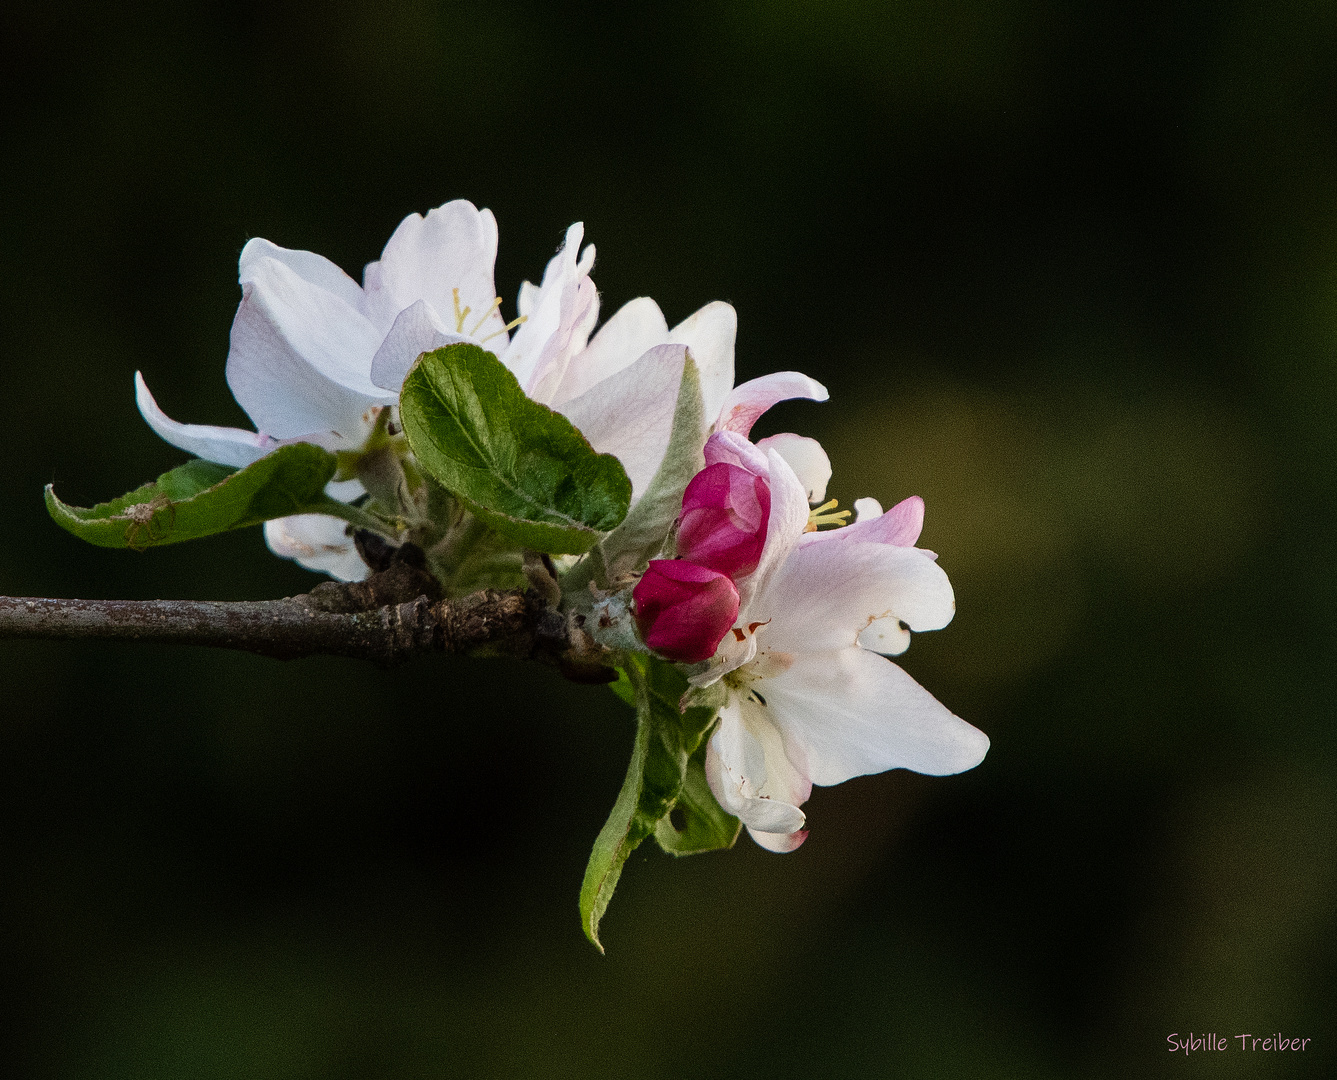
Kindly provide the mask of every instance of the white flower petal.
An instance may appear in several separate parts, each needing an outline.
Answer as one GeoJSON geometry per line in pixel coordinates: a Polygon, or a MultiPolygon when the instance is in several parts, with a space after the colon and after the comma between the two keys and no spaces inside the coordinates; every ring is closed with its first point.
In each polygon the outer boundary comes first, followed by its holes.
{"type": "Polygon", "coordinates": [[[884,617],[872,621],[859,633],[856,640],[859,647],[884,656],[899,656],[907,650],[911,642],[911,635],[898,618],[892,617],[884,617]]]}
{"type": "Polygon", "coordinates": [[[428,302],[450,330],[478,340],[501,331],[498,348],[505,346],[504,320],[495,306],[494,269],[497,246],[497,225],[489,209],[479,210],[467,200],[455,200],[430,211],[425,218],[415,213],[404,218],[388,242],[379,261],[368,264],[364,273],[367,315],[386,333],[399,313],[420,299],[428,302]],[[458,308],[457,312],[454,291],[458,289],[458,308]]]}
{"type": "Polygon", "coordinates": [[[931,775],[947,775],[972,768],[984,758],[990,743],[984,734],[952,713],[900,668],[888,660],[856,647],[797,656],[788,669],[757,684],[769,704],[769,711],[783,735],[786,749],[798,748],[805,755],[808,774],[814,784],[831,785],[862,775],[900,767],[931,775]]]}
{"type": "Polygon", "coordinates": [[[883,508],[877,499],[870,497],[856,499],[853,506],[855,512],[854,523],[873,519],[879,517],[883,514],[883,508]]]}
{"type": "Polygon", "coordinates": [[[721,709],[719,726],[708,744],[705,767],[708,783],[721,806],[751,828],[764,833],[792,834],[802,828],[805,818],[797,804],[807,800],[812,785],[788,757],[780,731],[755,702],[735,700],[721,709]]]}
{"type": "Polygon", "coordinates": [[[341,581],[360,581],[368,575],[369,569],[358,554],[347,524],[340,519],[320,514],[304,514],[270,520],[264,523],[264,534],[267,545],[278,556],[294,559],[305,568],[328,574],[341,581]]]}
{"type": "Polygon", "coordinates": [[[307,362],[328,378],[361,393],[380,393],[369,380],[369,361],[383,336],[359,310],[335,293],[306,279],[284,262],[267,256],[250,258],[241,269],[240,280],[245,298],[248,289],[264,305],[289,342],[307,362]]]}
{"type": "Polygon", "coordinates": [[[284,264],[306,281],[334,295],[355,310],[361,311],[365,303],[363,291],[356,281],[330,260],[318,254],[304,250],[283,248],[261,238],[253,238],[244,246],[239,258],[239,280],[243,282],[252,280],[251,267],[260,260],[268,257],[284,264]]]}
{"type": "Polygon", "coordinates": [[[949,623],[954,613],[954,594],[948,578],[939,566],[917,549],[870,543],[853,542],[801,544],[759,590],[747,610],[749,620],[769,620],[762,648],[791,654],[855,646],[858,635],[876,618],[897,618],[916,631],[939,629],[949,623]]]}
{"type": "Polygon", "coordinates": [[[226,370],[229,386],[258,429],[277,439],[297,438],[312,432],[333,431],[346,437],[358,428],[361,417],[372,404],[392,404],[396,397],[370,383],[370,361],[382,339],[370,322],[334,294],[315,286],[275,259],[263,257],[248,264],[249,280],[243,283],[243,299],[234,318],[226,370]]]}
{"type": "Polygon", "coordinates": [[[594,244],[589,244],[582,250],[577,269],[578,273],[582,275],[588,275],[592,269],[596,255],[596,250],[594,244]]]}
{"type": "MultiPolygon", "coordinates": [[[[531,300],[526,322],[519,327],[502,357],[504,364],[513,372],[528,395],[547,404],[562,383],[570,357],[584,348],[597,318],[598,306],[597,291],[589,278],[586,262],[576,260],[584,225],[578,222],[569,227],[563,245],[547,266],[538,295],[531,300]]],[[[586,248],[587,261],[592,261],[592,248],[586,248]]]]}
{"type": "Polygon", "coordinates": [[[419,355],[453,343],[469,341],[468,337],[448,331],[426,301],[419,300],[400,312],[372,360],[370,371],[372,383],[381,388],[399,393],[405,376],[419,355]]]}
{"type": "Polygon", "coordinates": [[[603,325],[589,342],[588,346],[572,359],[562,380],[552,399],[555,406],[559,406],[585,393],[601,381],[625,369],[654,347],[664,344],[668,339],[667,325],[657,304],[647,296],[626,303],[603,325]]]}
{"type": "Polygon", "coordinates": [[[735,371],[735,347],[737,316],[734,308],[726,302],[716,300],[706,305],[673,328],[668,337],[667,342],[684,344],[690,349],[701,375],[705,419],[709,425],[716,418],[733,386],[735,371]]]}
{"type": "Polygon", "coordinates": [[[231,467],[242,468],[266,455],[278,445],[274,440],[258,433],[220,426],[183,424],[170,419],[158,407],[138,370],[135,374],[136,401],[140,412],[153,431],[170,444],[206,460],[231,467]]]}
{"type": "Polygon", "coordinates": [[[367,493],[364,485],[357,478],[345,481],[331,481],[325,486],[324,493],[332,498],[344,502],[352,502],[367,493]]]}
{"type": "Polygon", "coordinates": [[[613,454],[619,459],[632,483],[634,500],[640,496],[653,478],[667,450],[685,359],[685,348],[680,345],[662,345],[648,351],[634,363],[558,409],[575,425],[597,452],[613,454]]]}
{"type": "Polygon", "coordinates": [[[521,283],[517,299],[517,309],[518,315],[527,319],[535,310],[542,293],[541,288],[526,280],[521,283]]]}
{"type": "MultiPolygon", "coordinates": [[[[745,625],[752,619],[752,614],[756,609],[752,599],[765,590],[767,581],[777,573],[782,572],[787,560],[796,549],[807,525],[809,509],[805,490],[790,467],[774,449],[767,452],[771,505],[767,528],[767,534],[757,566],[753,573],[737,582],[740,598],[740,624],[745,625]]],[[[770,613],[759,616],[762,621],[772,618],[770,613]]]]}
{"type": "Polygon", "coordinates": [[[782,433],[760,440],[756,445],[760,450],[774,449],[791,467],[806,490],[808,501],[814,505],[825,501],[826,489],[832,475],[832,468],[828,455],[817,440],[791,433],[782,433]]]}
{"type": "Polygon", "coordinates": [[[758,645],[755,633],[746,633],[738,626],[722,638],[715,653],[703,667],[687,678],[693,686],[704,687],[712,685],[724,676],[752,661],[756,654],[758,645]]]}
{"type": "Polygon", "coordinates": [[[778,372],[752,380],[733,389],[724,400],[715,430],[731,430],[747,436],[758,418],[778,402],[796,398],[805,398],[817,401],[826,401],[830,395],[823,385],[798,372],[778,372]]]}

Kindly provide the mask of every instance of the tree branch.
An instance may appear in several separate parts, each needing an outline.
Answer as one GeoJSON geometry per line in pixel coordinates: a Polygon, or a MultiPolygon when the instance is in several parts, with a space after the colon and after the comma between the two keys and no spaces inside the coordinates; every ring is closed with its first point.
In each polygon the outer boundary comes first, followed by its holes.
{"type": "Polygon", "coordinates": [[[428,651],[535,659],[557,665],[565,676],[581,682],[610,682],[617,674],[604,665],[609,656],[533,590],[483,591],[457,600],[442,599],[439,583],[420,565],[417,551],[409,551],[366,581],[352,584],[324,583],[310,593],[278,600],[229,602],[164,600],[140,601],[0,597],[0,638],[119,640],[196,645],[242,650],[284,660],[320,654],[367,659],[389,667],[428,651]]]}

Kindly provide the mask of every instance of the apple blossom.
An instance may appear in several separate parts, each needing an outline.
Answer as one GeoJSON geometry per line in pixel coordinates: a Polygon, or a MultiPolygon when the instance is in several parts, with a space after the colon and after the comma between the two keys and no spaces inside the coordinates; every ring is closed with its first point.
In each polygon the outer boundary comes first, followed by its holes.
{"type": "MultiPolygon", "coordinates": [[[[766,542],[756,571],[741,583],[739,616],[710,663],[691,678],[701,688],[718,683],[724,691],[719,724],[707,747],[706,772],[712,792],[723,807],[742,820],[758,843],[774,851],[791,851],[805,840],[803,805],[813,784],[832,785],[859,775],[900,767],[939,776],[978,765],[988,749],[988,737],[951,713],[892,661],[870,650],[866,630],[888,620],[916,631],[942,628],[953,618],[954,598],[946,576],[929,555],[909,545],[917,535],[923,503],[909,500],[879,517],[828,533],[808,532],[807,490],[774,446],[765,455],[772,500],[766,542]]],[[[757,461],[761,451],[736,444],[722,448],[757,461]]]]}
{"type": "MultiPolygon", "coordinates": [[[[139,372],[134,380],[139,411],[161,438],[197,456],[115,501],[73,508],[46,489],[48,511],[63,528],[100,546],[143,548],[261,524],[271,551],[344,581],[361,580],[375,562],[383,571],[370,586],[324,588],[246,616],[331,635],[308,647],[388,660],[430,647],[466,652],[486,647],[549,659],[579,681],[608,681],[636,710],[636,737],[624,786],[594,846],[581,891],[581,919],[592,942],[628,855],[650,835],[674,855],[731,847],[744,823],[759,845],[791,851],[807,837],[804,806],[813,787],[897,767],[941,775],[974,767],[988,751],[988,738],[943,707],[889,658],[906,651],[912,631],[939,629],[953,618],[953,589],[932,553],[915,548],[923,522],[923,501],[911,497],[884,513],[875,499],[858,500],[854,524],[825,497],[832,465],[818,441],[789,432],[751,441],[754,423],[779,400],[828,398],[825,387],[797,371],[777,372],[733,387],[736,314],[728,303],[712,302],[672,328],[649,297],[629,301],[603,324],[582,223],[572,224],[538,283],[520,286],[517,318],[506,322],[493,287],[498,227],[491,213],[460,200],[403,220],[359,283],[321,256],[251,239],[239,256],[242,298],[232,325],[226,380],[256,430],[178,423],[162,413],[139,372]]],[[[268,628],[254,639],[276,655],[290,654],[268,628]]]]}

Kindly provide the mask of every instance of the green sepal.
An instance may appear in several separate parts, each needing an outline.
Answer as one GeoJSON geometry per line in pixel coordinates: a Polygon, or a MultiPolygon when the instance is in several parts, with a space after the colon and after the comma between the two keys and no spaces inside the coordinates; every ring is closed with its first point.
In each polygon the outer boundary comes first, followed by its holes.
{"type": "Polygon", "coordinates": [[[636,690],[624,666],[618,669],[618,679],[608,685],[611,690],[622,700],[634,709],[637,707],[636,690]]]}
{"type": "Polygon", "coordinates": [[[324,495],[324,488],[336,472],[336,455],[311,444],[300,443],[281,447],[240,471],[197,459],[174,469],[120,498],[88,508],[71,507],[55,496],[52,485],[45,487],[46,504],[51,517],[67,531],[99,547],[140,549],[191,540],[293,514],[323,512],[348,519],[361,513],[324,495]]]}
{"type": "Polygon", "coordinates": [[[637,711],[637,727],[631,762],[614,808],[596,840],[586,870],[580,896],[581,924],[588,939],[603,952],[597,931],[628,857],[674,808],[683,793],[690,758],[702,745],[717,716],[713,709],[690,708],[680,713],[677,704],[689,684],[673,664],[648,655],[629,655],[620,669],[621,677],[611,686],[626,701],[629,696],[637,711]]]}
{"type": "Polygon", "coordinates": [[[663,850],[676,856],[732,848],[741,830],[741,822],[722,808],[709,788],[704,768],[706,745],[704,740],[689,760],[682,788],[674,809],[657,823],[654,836],[663,850]],[[677,828],[680,817],[682,828],[677,828]]]}
{"type": "Polygon", "coordinates": [[[581,433],[564,416],[526,397],[514,375],[491,353],[470,343],[458,343],[421,355],[405,379],[401,393],[399,417],[419,465],[491,527],[524,547],[551,554],[582,554],[627,517],[632,487],[623,467],[613,455],[596,453],[581,433]]]}
{"type": "Polygon", "coordinates": [[[689,350],[686,355],[666,453],[649,485],[622,522],[598,543],[589,555],[563,576],[562,587],[565,594],[580,593],[591,580],[601,587],[613,589],[661,553],[669,533],[681,512],[683,495],[687,484],[704,466],[703,448],[704,406],[698,368],[689,350]]]}

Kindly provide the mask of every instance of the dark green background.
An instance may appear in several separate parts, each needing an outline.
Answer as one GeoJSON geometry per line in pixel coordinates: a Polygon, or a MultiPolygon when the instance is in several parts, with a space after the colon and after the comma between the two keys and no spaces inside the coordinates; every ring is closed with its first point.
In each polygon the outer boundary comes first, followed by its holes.
{"type": "Polygon", "coordinates": [[[994,740],[983,766],[957,779],[888,774],[814,792],[809,843],[790,857],[739,848],[677,863],[648,848],[633,858],[604,927],[605,959],[580,937],[575,902],[587,851],[615,795],[633,736],[625,711],[605,690],[564,684],[544,670],[427,660],[392,673],[338,660],[283,663],[198,650],[17,643],[0,644],[0,1022],[13,1075],[70,1078],[644,1077],[655,1078],[1322,1076],[1334,1067],[1337,756],[1334,709],[1337,407],[1337,9],[1325,2],[950,0],[471,5],[398,3],[7,4],[0,21],[0,375],[5,414],[0,592],[53,596],[263,598],[305,590],[316,578],[266,553],[259,530],[142,554],[83,547],[44,518],[41,484],[80,505],[119,494],[182,460],[138,419],[130,376],[141,367],[167,412],[186,421],[244,423],[222,379],[239,248],[252,235],[326,254],[357,275],[404,215],[461,196],[493,208],[501,225],[497,280],[509,312],[521,278],[538,276],[570,220],[585,220],[606,312],[647,293],[675,320],[717,297],[737,305],[739,378],[795,367],[829,383],[831,403],[777,408],[765,431],[796,429],[822,438],[836,466],[835,497],[927,498],[925,539],[956,584],[959,614],[947,631],[917,637],[905,666],[994,740]],[[1311,1036],[1307,1054],[1169,1055],[1166,1036],[1187,1031],[1311,1036]]]}

